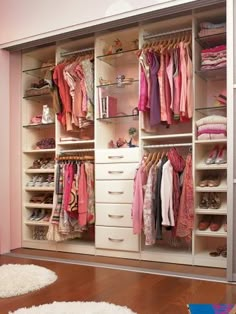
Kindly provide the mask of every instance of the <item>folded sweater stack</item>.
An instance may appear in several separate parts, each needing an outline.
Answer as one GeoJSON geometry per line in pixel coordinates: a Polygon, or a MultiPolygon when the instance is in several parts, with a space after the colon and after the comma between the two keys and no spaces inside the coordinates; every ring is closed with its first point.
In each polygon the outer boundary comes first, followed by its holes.
{"type": "Polygon", "coordinates": [[[227,61],[226,54],[226,45],[222,45],[211,48],[205,49],[201,51],[201,70],[208,70],[215,69],[219,68],[226,67],[226,59],[227,61]]]}
{"type": "Polygon", "coordinates": [[[203,118],[196,121],[197,131],[197,139],[199,140],[220,139],[225,139],[227,136],[227,118],[222,116],[216,115],[212,115],[203,118]]]}
{"type": "Polygon", "coordinates": [[[200,24],[200,30],[198,34],[199,37],[209,36],[211,35],[215,35],[223,33],[227,32],[226,31],[226,24],[225,22],[216,24],[208,22],[204,22],[200,24]]]}

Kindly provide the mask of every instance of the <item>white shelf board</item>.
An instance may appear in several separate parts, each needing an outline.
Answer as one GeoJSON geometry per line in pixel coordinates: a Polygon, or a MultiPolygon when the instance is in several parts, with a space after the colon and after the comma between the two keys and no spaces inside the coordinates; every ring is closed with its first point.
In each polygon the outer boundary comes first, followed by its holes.
{"type": "Polygon", "coordinates": [[[39,221],[33,221],[27,220],[24,222],[26,225],[35,226],[44,226],[48,227],[49,226],[49,222],[39,221]]]}
{"type": "Polygon", "coordinates": [[[234,185],[236,183],[236,179],[234,179],[233,181],[234,185]]]}
{"type": "Polygon", "coordinates": [[[198,207],[195,209],[195,213],[199,214],[216,215],[226,215],[227,213],[227,203],[225,202],[223,203],[222,203],[220,208],[218,209],[214,209],[208,208],[206,209],[198,207]]]}
{"type": "Polygon", "coordinates": [[[51,209],[53,208],[53,204],[36,203],[31,202],[27,203],[24,203],[24,207],[27,208],[34,208],[47,209],[51,209]]]}
{"type": "Polygon", "coordinates": [[[227,192],[227,182],[225,178],[224,180],[222,180],[220,185],[216,187],[207,187],[209,186],[204,187],[196,186],[196,191],[199,192],[227,192]]]}
{"type": "Polygon", "coordinates": [[[25,187],[25,191],[54,191],[54,187],[25,187]]]}
{"type": "Polygon", "coordinates": [[[195,235],[198,236],[216,237],[227,237],[227,232],[224,231],[224,229],[223,224],[220,229],[217,231],[211,231],[209,228],[205,230],[200,230],[196,229],[195,231],[195,235]]]}
{"type": "Polygon", "coordinates": [[[37,153],[41,154],[42,153],[54,152],[57,150],[53,149],[34,149],[30,150],[26,150],[22,152],[25,153],[37,153]]]}
{"type": "MultiPolygon", "coordinates": [[[[55,241],[41,240],[34,240],[25,238],[22,242],[22,247],[29,248],[41,249],[48,250],[56,251],[57,247],[57,243],[55,241]]],[[[29,225],[28,227],[30,227],[29,225]]]]}
{"type": "Polygon", "coordinates": [[[225,258],[221,256],[214,257],[209,255],[209,252],[211,251],[202,251],[204,252],[195,253],[194,258],[194,265],[210,267],[213,267],[226,268],[227,264],[227,258],[225,258]]]}
{"type": "Polygon", "coordinates": [[[26,169],[25,172],[27,174],[34,174],[49,173],[54,173],[55,169],[56,168],[46,169],[41,168],[37,169],[26,169]]]}
{"type": "Polygon", "coordinates": [[[235,89],[236,88],[236,84],[233,84],[233,88],[235,89]]]}
{"type": "Polygon", "coordinates": [[[193,134],[191,133],[178,133],[176,134],[159,135],[151,135],[145,136],[141,136],[141,140],[145,140],[160,139],[178,138],[186,138],[186,137],[188,138],[193,136],[193,134]]]}
{"type": "Polygon", "coordinates": [[[195,144],[205,144],[220,143],[226,143],[227,141],[227,139],[214,139],[210,140],[195,140],[195,144]]]}
{"type": "Polygon", "coordinates": [[[156,246],[152,247],[147,247],[145,246],[141,251],[141,260],[146,260],[160,262],[176,263],[187,264],[192,264],[192,252],[183,249],[159,247],[156,246]]]}
{"type": "Polygon", "coordinates": [[[223,164],[211,164],[209,165],[205,163],[205,160],[201,160],[201,161],[196,163],[196,170],[218,170],[227,169],[227,163],[223,164]]]}
{"type": "Polygon", "coordinates": [[[64,141],[58,142],[58,145],[62,146],[73,145],[79,145],[90,144],[94,144],[95,142],[95,140],[81,140],[79,141],[64,141]]]}

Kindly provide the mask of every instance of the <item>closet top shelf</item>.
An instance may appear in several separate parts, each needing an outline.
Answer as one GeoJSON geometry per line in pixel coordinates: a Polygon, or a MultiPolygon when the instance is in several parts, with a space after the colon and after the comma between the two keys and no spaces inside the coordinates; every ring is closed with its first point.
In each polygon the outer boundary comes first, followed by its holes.
{"type": "Polygon", "coordinates": [[[222,33],[211,35],[200,37],[195,38],[197,42],[201,45],[202,48],[210,48],[218,45],[222,45],[226,44],[226,32],[225,32],[223,33],[222,33]]]}
{"type": "Polygon", "coordinates": [[[112,66],[118,66],[126,64],[138,64],[138,59],[136,55],[136,54],[138,51],[138,49],[130,49],[132,50],[127,50],[116,53],[103,55],[97,56],[97,60],[98,59],[112,66]]]}
{"type": "Polygon", "coordinates": [[[203,107],[195,108],[195,110],[203,114],[204,115],[208,115],[208,112],[211,112],[212,114],[213,110],[215,115],[217,113],[215,112],[222,111],[220,112],[224,111],[223,112],[227,109],[227,106],[226,105],[222,105],[220,106],[215,106],[207,107],[203,107]]]}
{"type": "Polygon", "coordinates": [[[24,73],[38,78],[42,78],[44,76],[45,72],[46,71],[50,69],[50,68],[54,66],[54,64],[49,65],[40,67],[33,68],[21,71],[24,73]]]}

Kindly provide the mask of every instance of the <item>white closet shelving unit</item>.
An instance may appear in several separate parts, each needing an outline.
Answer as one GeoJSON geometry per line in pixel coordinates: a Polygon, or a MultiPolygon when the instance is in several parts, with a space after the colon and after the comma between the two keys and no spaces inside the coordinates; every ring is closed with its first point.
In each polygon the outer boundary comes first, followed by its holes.
{"type": "Polygon", "coordinates": [[[33,84],[39,84],[39,81],[44,78],[45,74],[55,62],[55,57],[56,47],[53,45],[48,47],[31,50],[22,54],[22,144],[22,167],[23,171],[22,180],[22,230],[22,246],[32,248],[51,249],[55,249],[55,243],[48,242],[45,237],[50,222],[43,220],[30,220],[31,215],[36,211],[44,211],[50,216],[53,205],[53,198],[54,186],[40,186],[40,181],[43,177],[43,181],[46,182],[48,176],[54,176],[54,166],[43,168],[32,168],[34,161],[49,158],[54,160],[55,156],[55,148],[45,149],[37,149],[36,143],[46,137],[55,139],[55,123],[44,124],[40,123],[36,125],[32,123],[31,119],[38,115],[42,115],[43,109],[43,105],[47,104],[52,110],[52,97],[48,87],[44,88],[32,89],[30,94],[29,91],[33,84]],[[49,196],[49,201],[44,201],[36,203],[31,201],[34,196],[45,196],[49,196]],[[39,235],[35,233],[36,228],[40,229],[41,240],[38,239],[39,235]],[[38,181],[38,184],[34,184],[33,181],[38,181]]]}
{"type": "MultiPolygon", "coordinates": [[[[226,69],[203,73],[199,71],[200,55],[204,40],[198,40],[199,23],[203,21],[218,22],[227,20],[224,5],[219,8],[199,9],[194,12],[175,17],[171,16],[152,23],[146,22],[139,26],[118,31],[108,31],[92,37],[62,41],[52,46],[23,53],[23,66],[22,81],[23,99],[22,108],[23,176],[22,183],[23,233],[22,246],[26,247],[87,254],[139,259],[141,260],[204,266],[226,267],[227,258],[221,256],[211,257],[208,253],[227,243],[227,233],[222,228],[216,232],[198,230],[198,224],[203,215],[214,215],[227,216],[227,164],[207,166],[204,161],[207,154],[215,144],[226,145],[228,140],[197,140],[195,122],[205,115],[227,112],[225,108],[215,108],[212,104],[212,96],[218,93],[226,83],[226,69]],[[176,146],[185,154],[192,148],[195,207],[195,221],[191,246],[180,248],[175,248],[159,241],[153,247],[145,246],[143,235],[133,235],[131,211],[134,175],[142,155],[145,151],[166,150],[172,146],[176,146]],[[192,29],[192,48],[194,72],[193,79],[194,103],[193,121],[172,125],[168,128],[162,125],[156,129],[154,133],[147,133],[142,128],[142,114],[136,115],[132,112],[137,107],[139,96],[139,73],[138,50],[149,37],[185,29],[192,29]],[[85,241],[78,239],[62,242],[33,239],[33,230],[36,225],[48,229],[48,222],[33,222],[28,219],[35,208],[52,211],[52,204],[35,204],[29,201],[34,194],[49,193],[53,195],[54,187],[46,188],[26,187],[26,183],[35,175],[46,175],[54,173],[54,169],[28,169],[36,158],[55,157],[60,154],[80,153],[87,152],[95,155],[95,196],[96,208],[95,241],[85,241]],[[51,95],[24,97],[24,92],[34,81],[33,72],[42,73],[42,64],[52,58],[56,64],[65,58],[87,48],[94,48],[95,76],[94,88],[95,100],[95,130],[93,139],[63,142],[60,137],[76,137],[76,133],[67,133],[56,119],[54,125],[31,127],[27,126],[33,115],[41,113],[43,103],[52,107],[51,95]],[[202,188],[197,185],[205,171],[224,173],[224,178],[219,186],[214,188],[202,188]],[[221,207],[217,210],[200,208],[199,203],[203,192],[218,192],[221,196],[221,207]],[[119,138],[129,139],[129,130],[133,126],[138,132],[133,142],[137,147],[108,148],[112,140],[115,147],[119,138]],[[103,116],[102,98],[107,99],[114,96],[117,103],[116,115],[103,116]],[[32,146],[44,136],[54,137],[56,144],[55,149],[45,150],[37,150],[32,146]],[[117,53],[113,51],[107,52],[118,38],[122,43],[122,50],[117,53]],[[120,74],[133,80],[120,84],[117,79],[120,74]],[[139,46],[134,46],[138,39],[139,46]]],[[[226,40],[226,33],[220,40],[226,40]]]]}

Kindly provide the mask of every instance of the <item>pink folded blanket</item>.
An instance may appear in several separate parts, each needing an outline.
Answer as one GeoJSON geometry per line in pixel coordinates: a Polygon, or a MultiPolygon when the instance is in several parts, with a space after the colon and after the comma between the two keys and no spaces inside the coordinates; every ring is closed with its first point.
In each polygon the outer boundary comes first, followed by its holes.
{"type": "Polygon", "coordinates": [[[199,140],[203,140],[218,139],[226,139],[226,136],[223,134],[202,134],[198,136],[197,139],[199,140]]]}
{"type": "Polygon", "coordinates": [[[222,134],[227,135],[227,131],[225,130],[216,130],[209,129],[202,131],[198,131],[197,134],[198,136],[204,134],[222,134]]]}
{"type": "Polygon", "coordinates": [[[205,124],[198,127],[198,129],[199,132],[205,131],[210,129],[213,130],[221,130],[226,131],[227,129],[227,125],[223,124],[205,124]]]}

